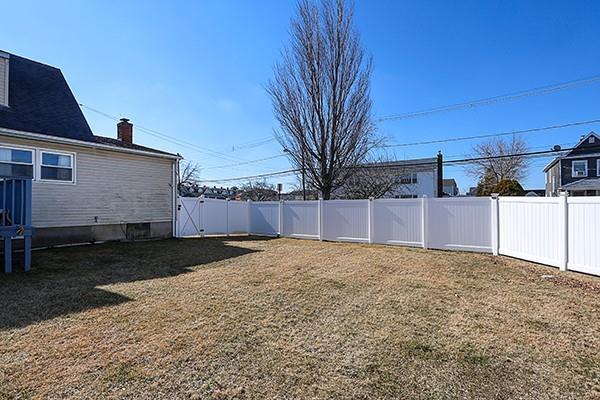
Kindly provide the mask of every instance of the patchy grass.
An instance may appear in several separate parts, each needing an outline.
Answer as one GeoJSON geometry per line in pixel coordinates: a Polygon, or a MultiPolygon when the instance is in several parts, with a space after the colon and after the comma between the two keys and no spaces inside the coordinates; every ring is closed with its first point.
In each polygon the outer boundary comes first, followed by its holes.
{"type": "Polygon", "coordinates": [[[528,399],[599,399],[600,393],[600,279],[557,270],[515,260],[485,255],[392,247],[261,238],[211,238],[139,243],[119,243],[35,252],[33,273],[0,277],[0,398],[165,398],[230,399],[295,398],[528,399]]]}

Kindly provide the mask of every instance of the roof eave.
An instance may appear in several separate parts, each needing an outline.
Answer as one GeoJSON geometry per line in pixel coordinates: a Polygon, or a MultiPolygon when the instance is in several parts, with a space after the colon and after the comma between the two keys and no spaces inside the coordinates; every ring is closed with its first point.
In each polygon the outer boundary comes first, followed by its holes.
{"type": "Polygon", "coordinates": [[[180,155],[161,153],[132,149],[118,147],[99,143],[73,139],[65,138],[43,134],[12,130],[0,127],[0,135],[22,138],[25,139],[38,140],[60,144],[64,144],[91,148],[95,148],[112,151],[161,158],[165,158],[175,160],[180,160],[184,158],[180,155]]]}

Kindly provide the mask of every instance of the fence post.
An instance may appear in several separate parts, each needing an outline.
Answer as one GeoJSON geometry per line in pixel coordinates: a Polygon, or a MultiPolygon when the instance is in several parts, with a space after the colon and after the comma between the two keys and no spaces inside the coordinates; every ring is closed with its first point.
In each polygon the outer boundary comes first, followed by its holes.
{"type": "Polygon", "coordinates": [[[427,250],[428,244],[428,234],[427,230],[428,222],[428,200],[427,195],[423,195],[421,199],[422,213],[421,223],[422,237],[422,247],[427,250]]]}
{"type": "Polygon", "coordinates": [[[251,235],[252,230],[251,229],[251,213],[252,201],[253,200],[249,199],[247,201],[247,227],[248,235],[251,235]]]}
{"type": "Polygon", "coordinates": [[[492,252],[495,256],[499,255],[499,198],[499,194],[495,193],[491,193],[491,236],[492,252]]]}
{"type": "Polygon", "coordinates": [[[227,198],[226,201],[226,236],[230,236],[229,221],[229,210],[230,198],[227,198]]]}
{"type": "Polygon", "coordinates": [[[318,204],[318,228],[319,240],[322,241],[323,239],[323,205],[324,207],[323,199],[319,197],[318,204]]]}
{"type": "Polygon", "coordinates": [[[199,197],[198,212],[199,217],[198,224],[200,232],[200,236],[202,239],[205,235],[204,222],[204,211],[205,197],[206,196],[202,195],[199,197]]]}
{"type": "Polygon", "coordinates": [[[374,199],[373,197],[369,197],[368,202],[368,243],[371,244],[373,243],[374,222],[373,219],[373,205],[374,199]]]}
{"type": "Polygon", "coordinates": [[[568,197],[568,192],[561,192],[559,197],[560,205],[561,222],[559,226],[562,230],[563,242],[561,246],[562,250],[561,254],[561,258],[558,266],[561,271],[567,271],[568,257],[568,197]]]}
{"type": "Polygon", "coordinates": [[[282,237],[283,235],[283,200],[279,200],[278,217],[278,237],[282,237]]]}

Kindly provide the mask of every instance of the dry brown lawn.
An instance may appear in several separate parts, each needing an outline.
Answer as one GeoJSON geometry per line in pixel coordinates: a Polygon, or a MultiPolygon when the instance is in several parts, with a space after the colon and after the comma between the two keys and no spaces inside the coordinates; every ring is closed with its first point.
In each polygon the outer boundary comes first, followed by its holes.
{"type": "Polygon", "coordinates": [[[393,247],[278,239],[244,238],[211,238],[138,243],[118,243],[34,252],[34,271],[0,277],[0,398],[47,398],[248,399],[281,398],[293,399],[358,398],[452,399],[457,398],[500,399],[600,399],[600,279],[505,258],[486,255],[393,247]]]}

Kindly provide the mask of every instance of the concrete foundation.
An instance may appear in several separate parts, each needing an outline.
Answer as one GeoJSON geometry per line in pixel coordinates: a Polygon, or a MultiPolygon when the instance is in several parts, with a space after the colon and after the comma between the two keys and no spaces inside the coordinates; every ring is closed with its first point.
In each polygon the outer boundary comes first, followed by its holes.
{"type": "Polygon", "coordinates": [[[129,223],[110,225],[97,225],[69,227],[35,228],[32,240],[34,247],[44,247],[56,245],[87,243],[92,243],[102,241],[106,241],[125,240],[129,241],[153,239],[164,239],[172,237],[172,226],[171,222],[149,222],[147,223],[129,223]]]}

